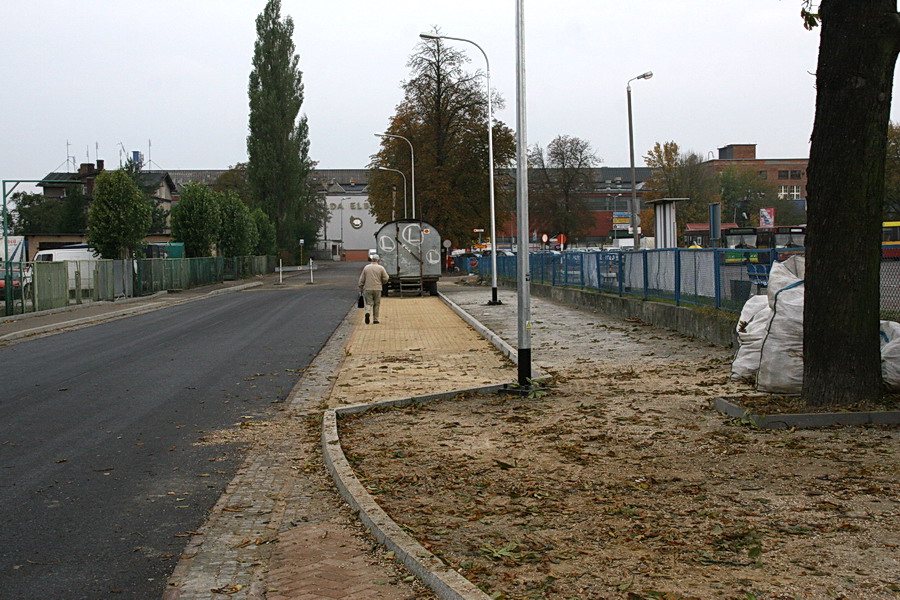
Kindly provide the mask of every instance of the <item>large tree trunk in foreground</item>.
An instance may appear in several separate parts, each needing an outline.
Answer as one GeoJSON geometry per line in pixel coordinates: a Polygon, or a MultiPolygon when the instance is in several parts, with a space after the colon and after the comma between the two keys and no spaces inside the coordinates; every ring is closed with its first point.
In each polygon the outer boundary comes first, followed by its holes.
{"type": "Polygon", "coordinates": [[[809,405],[848,404],[882,397],[879,338],[881,208],[883,199],[886,140],[894,72],[900,34],[896,0],[821,0],[822,28],[816,81],[817,100],[808,171],[808,221],[804,324],[804,374],[803,395],[809,405]]]}

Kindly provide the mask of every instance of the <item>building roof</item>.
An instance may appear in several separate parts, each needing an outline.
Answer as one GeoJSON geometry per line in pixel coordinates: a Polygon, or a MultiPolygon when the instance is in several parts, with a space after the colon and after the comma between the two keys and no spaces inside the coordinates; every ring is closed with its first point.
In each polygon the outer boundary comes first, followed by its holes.
{"type": "MultiPolygon", "coordinates": [[[[176,192],[180,194],[184,186],[190,183],[198,183],[209,186],[213,185],[220,176],[230,170],[228,169],[217,169],[215,170],[169,170],[165,171],[171,178],[176,188],[176,192]]],[[[161,173],[164,171],[147,171],[147,173],[161,173]]]]}
{"type": "Polygon", "coordinates": [[[52,172],[43,177],[41,182],[35,185],[42,187],[46,185],[52,186],[54,182],[58,182],[62,181],[76,183],[81,183],[82,177],[78,172],[52,172]]]}

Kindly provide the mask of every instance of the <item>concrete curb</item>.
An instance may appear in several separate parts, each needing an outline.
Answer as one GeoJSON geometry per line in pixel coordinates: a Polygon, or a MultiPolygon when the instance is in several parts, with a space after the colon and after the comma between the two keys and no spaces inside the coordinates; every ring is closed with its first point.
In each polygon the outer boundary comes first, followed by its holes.
{"type": "MultiPolygon", "coordinates": [[[[154,311],[160,309],[222,294],[246,289],[263,285],[263,282],[251,282],[227,288],[212,291],[200,296],[180,300],[173,302],[156,302],[111,312],[33,328],[0,336],[0,343],[12,341],[44,333],[108,321],[123,317],[136,315],[154,311]]],[[[66,308],[31,314],[52,314],[56,312],[65,312],[76,308],[66,308]]],[[[145,298],[130,299],[126,301],[134,302],[166,294],[166,292],[161,292],[145,298]]]]}
{"type": "Polygon", "coordinates": [[[35,312],[31,312],[0,317],[5,321],[10,321],[12,322],[47,315],[57,314],[65,312],[72,312],[87,306],[98,306],[127,304],[151,299],[168,294],[168,291],[161,291],[148,296],[127,298],[114,301],[101,301],[91,302],[88,304],[74,305],[35,312]]]}
{"type": "Polygon", "coordinates": [[[900,424],[900,411],[845,412],[841,413],[807,413],[763,415],[752,413],[747,409],[738,405],[725,398],[716,398],[714,404],[716,409],[734,418],[745,419],[754,426],[764,429],[779,429],[825,427],[840,425],[865,425],[869,424],[890,425],[900,424]]]}
{"type": "Polygon", "coordinates": [[[157,310],[165,306],[169,306],[172,304],[159,302],[160,303],[153,303],[94,316],[75,319],[58,323],[36,327],[0,336],[0,343],[11,341],[44,333],[90,324],[98,323],[123,317],[136,315],[157,310]]]}

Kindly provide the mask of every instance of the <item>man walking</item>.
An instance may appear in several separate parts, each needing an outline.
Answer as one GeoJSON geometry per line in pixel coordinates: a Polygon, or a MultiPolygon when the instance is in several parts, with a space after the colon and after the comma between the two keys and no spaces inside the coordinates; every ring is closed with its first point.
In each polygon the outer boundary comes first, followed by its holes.
{"type": "Polygon", "coordinates": [[[379,264],[380,257],[376,254],[370,254],[369,259],[369,263],[363,269],[359,279],[359,286],[360,292],[364,294],[365,302],[365,323],[370,324],[370,306],[371,308],[371,315],[375,324],[379,324],[379,315],[381,299],[381,294],[383,285],[389,282],[389,276],[385,268],[379,264]]]}

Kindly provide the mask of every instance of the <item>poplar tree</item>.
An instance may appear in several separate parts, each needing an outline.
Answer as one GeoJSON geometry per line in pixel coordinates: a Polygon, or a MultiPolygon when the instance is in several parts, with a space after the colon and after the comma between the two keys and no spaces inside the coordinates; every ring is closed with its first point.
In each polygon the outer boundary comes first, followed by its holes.
{"type": "Polygon", "coordinates": [[[308,156],[309,145],[307,120],[305,115],[298,117],[304,98],[302,74],[292,38],[294,27],[291,17],[280,18],[281,0],[269,0],[256,20],[257,36],[249,81],[249,120],[247,177],[253,197],[253,207],[261,208],[275,225],[279,249],[294,251],[300,238],[313,239],[318,230],[322,214],[315,202],[315,196],[307,184],[307,177],[313,165],[308,156]]]}

